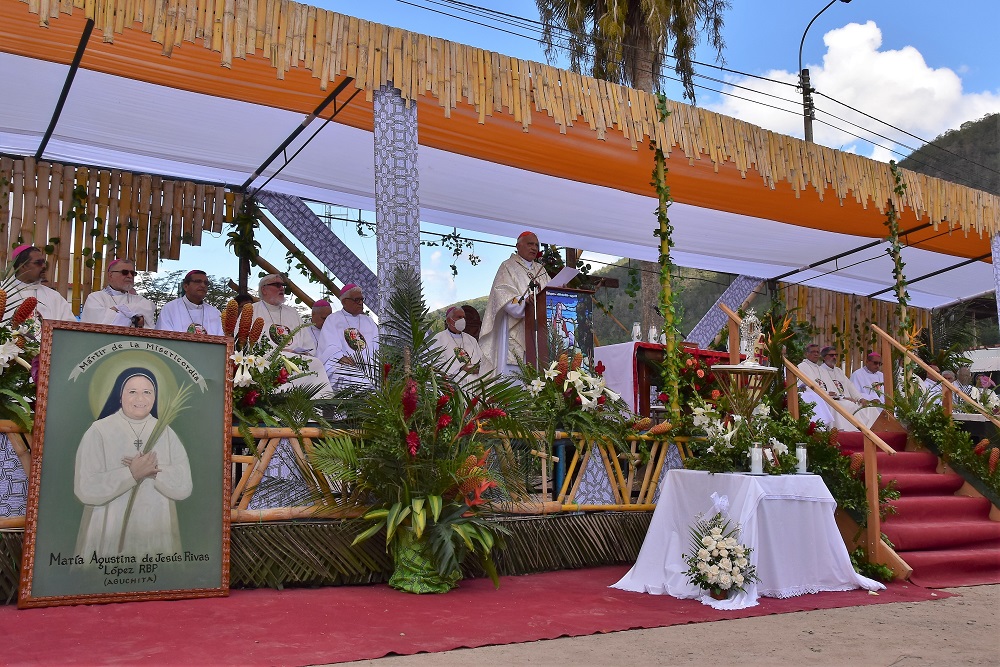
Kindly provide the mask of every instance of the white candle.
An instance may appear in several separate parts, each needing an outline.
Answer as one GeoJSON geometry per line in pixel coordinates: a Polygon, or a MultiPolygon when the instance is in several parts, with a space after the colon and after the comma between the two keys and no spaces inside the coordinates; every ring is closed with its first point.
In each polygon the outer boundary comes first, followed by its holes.
{"type": "Polygon", "coordinates": [[[751,474],[762,474],[763,470],[763,455],[761,447],[755,445],[751,450],[751,474]]]}
{"type": "Polygon", "coordinates": [[[797,464],[797,473],[807,473],[807,450],[804,443],[798,443],[796,448],[797,464]]]}

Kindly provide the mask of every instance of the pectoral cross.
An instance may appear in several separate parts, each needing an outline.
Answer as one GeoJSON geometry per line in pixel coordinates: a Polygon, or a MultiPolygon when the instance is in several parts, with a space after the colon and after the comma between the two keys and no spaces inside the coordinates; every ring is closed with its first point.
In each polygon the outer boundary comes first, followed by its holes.
{"type": "Polygon", "coordinates": [[[142,438],[138,437],[137,437],[135,441],[133,443],[138,451],[141,449],[143,442],[142,438]]]}

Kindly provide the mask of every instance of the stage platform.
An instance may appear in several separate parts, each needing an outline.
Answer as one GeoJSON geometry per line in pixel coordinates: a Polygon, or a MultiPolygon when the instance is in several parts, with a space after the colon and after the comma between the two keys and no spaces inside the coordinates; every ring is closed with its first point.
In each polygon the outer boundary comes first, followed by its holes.
{"type": "MultiPolygon", "coordinates": [[[[354,536],[362,530],[356,522],[335,519],[232,524],[231,533],[231,588],[353,585],[386,582],[391,572],[391,560],[384,550],[384,536],[377,535],[357,546],[351,546],[354,536]]],[[[506,548],[496,551],[497,570],[502,576],[620,564],[632,564],[638,555],[652,515],[652,511],[602,511],[529,516],[496,516],[493,520],[510,530],[512,535],[505,537],[506,548]]],[[[9,604],[16,603],[23,535],[23,529],[0,530],[0,601],[9,604]]],[[[469,561],[465,573],[468,578],[481,576],[478,565],[469,561]]]]}

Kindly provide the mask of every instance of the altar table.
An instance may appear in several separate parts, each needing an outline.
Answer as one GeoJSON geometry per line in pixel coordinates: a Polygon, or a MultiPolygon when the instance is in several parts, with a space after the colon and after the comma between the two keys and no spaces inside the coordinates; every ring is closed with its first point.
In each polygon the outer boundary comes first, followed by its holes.
{"type": "Polygon", "coordinates": [[[636,563],[626,575],[611,587],[629,591],[696,599],[717,609],[739,609],[756,605],[759,596],[783,598],[824,591],[842,591],[860,588],[879,590],[886,587],[856,573],[851,565],[849,554],[834,520],[835,501],[819,475],[754,476],[746,474],[712,474],[700,471],[670,470],[636,563]],[[750,560],[756,567],[760,582],[726,600],[715,601],[704,591],[688,582],[682,555],[690,551],[690,529],[699,513],[707,519],[713,515],[713,493],[728,498],[728,516],[741,526],[739,541],[753,549],[750,560]]]}

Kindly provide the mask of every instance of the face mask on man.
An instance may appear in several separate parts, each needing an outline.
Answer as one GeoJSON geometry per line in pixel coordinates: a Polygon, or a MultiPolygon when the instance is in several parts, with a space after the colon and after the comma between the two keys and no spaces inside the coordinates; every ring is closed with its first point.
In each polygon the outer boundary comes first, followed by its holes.
{"type": "Polygon", "coordinates": [[[458,332],[463,332],[466,327],[466,322],[465,318],[462,318],[453,322],[452,327],[458,332]]]}

